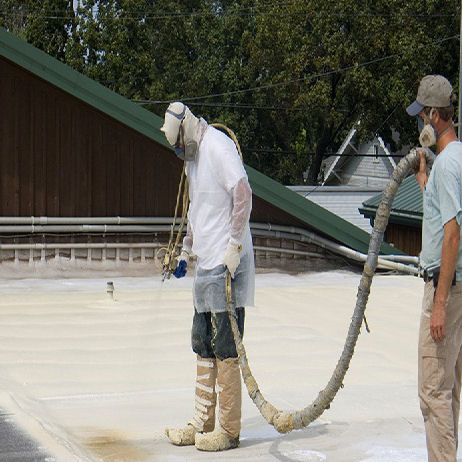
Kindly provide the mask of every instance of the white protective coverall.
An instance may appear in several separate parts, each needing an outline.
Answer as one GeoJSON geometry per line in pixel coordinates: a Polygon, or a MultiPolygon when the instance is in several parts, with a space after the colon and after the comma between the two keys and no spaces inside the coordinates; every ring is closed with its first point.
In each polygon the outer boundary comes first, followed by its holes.
{"type": "Polygon", "coordinates": [[[232,287],[236,307],[252,306],[254,302],[255,273],[252,242],[249,225],[249,219],[251,208],[251,192],[244,167],[234,142],[222,132],[200,120],[197,132],[199,146],[196,160],[186,163],[186,172],[189,182],[190,207],[188,213],[188,232],[184,242],[185,247],[192,246],[192,252],[198,257],[194,285],[194,302],[197,312],[226,312],[226,301],[225,284],[226,270],[223,263],[229,240],[243,246],[240,255],[240,263],[236,271],[232,287]]]}
{"type": "Polygon", "coordinates": [[[236,309],[236,317],[243,322],[239,329],[243,333],[244,308],[254,304],[254,256],[249,224],[252,194],[244,167],[234,142],[226,135],[195,116],[181,103],[172,103],[166,113],[166,120],[163,129],[169,142],[176,147],[183,144],[185,148],[192,146],[193,155],[185,155],[190,199],[187,233],[183,241],[183,252],[196,254],[197,260],[193,291],[195,311],[192,332],[193,340],[197,334],[201,348],[205,345],[205,353],[199,353],[192,340],[193,348],[197,355],[197,367],[195,409],[194,418],[183,428],[167,428],[165,432],[172,443],[178,445],[195,445],[197,449],[208,451],[219,451],[238,447],[241,422],[241,380],[237,354],[229,324],[226,302],[226,284],[227,266],[234,277],[232,284],[233,305],[236,309]],[[215,408],[218,390],[220,427],[215,429],[215,408]],[[243,248],[237,258],[238,245],[243,248]],[[212,340],[203,328],[207,332],[213,331],[212,340]]]}

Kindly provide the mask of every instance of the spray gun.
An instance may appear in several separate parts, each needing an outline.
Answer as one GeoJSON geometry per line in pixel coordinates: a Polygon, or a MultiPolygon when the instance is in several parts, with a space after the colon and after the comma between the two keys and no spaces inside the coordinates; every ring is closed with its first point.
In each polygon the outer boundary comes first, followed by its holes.
{"type": "Polygon", "coordinates": [[[169,241],[167,247],[160,248],[156,253],[156,257],[157,261],[162,261],[161,265],[162,283],[165,279],[169,279],[175,270],[177,265],[177,257],[179,254],[179,243],[187,218],[187,214],[189,203],[188,185],[185,172],[185,162],[182,172],[179,185],[173,221],[171,227],[169,241]],[[181,219],[178,226],[176,237],[174,236],[175,230],[178,220],[178,214],[180,202],[182,203],[182,208],[181,219]]]}
{"type": "Polygon", "coordinates": [[[162,257],[160,255],[156,258],[162,258],[162,269],[161,271],[162,277],[162,283],[166,279],[170,279],[171,275],[172,275],[176,268],[176,257],[174,254],[173,249],[170,248],[170,244],[167,248],[162,248],[157,252],[165,251],[165,255],[162,257]]]}

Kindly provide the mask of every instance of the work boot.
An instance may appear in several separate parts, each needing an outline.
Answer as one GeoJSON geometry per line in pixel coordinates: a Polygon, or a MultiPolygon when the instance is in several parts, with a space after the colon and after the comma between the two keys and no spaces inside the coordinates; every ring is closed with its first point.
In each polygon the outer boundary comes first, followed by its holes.
{"type": "Polygon", "coordinates": [[[195,445],[195,436],[197,431],[191,424],[187,424],[185,427],[179,428],[166,428],[165,431],[166,436],[168,437],[171,443],[175,445],[180,446],[195,445]]]}
{"type": "Polygon", "coordinates": [[[198,450],[207,451],[221,451],[235,448],[239,446],[239,438],[241,423],[241,378],[238,360],[237,358],[229,358],[222,361],[217,360],[218,375],[217,380],[217,386],[219,406],[219,427],[210,433],[196,433],[195,445],[198,450]]]}
{"type": "Polygon", "coordinates": [[[217,373],[216,361],[215,358],[202,358],[197,355],[197,372],[195,392],[195,412],[193,417],[189,423],[184,427],[178,428],[167,428],[165,431],[166,435],[172,443],[179,446],[194,445],[196,433],[201,432],[213,432],[215,425],[215,414],[216,398],[215,385],[217,373]]]}

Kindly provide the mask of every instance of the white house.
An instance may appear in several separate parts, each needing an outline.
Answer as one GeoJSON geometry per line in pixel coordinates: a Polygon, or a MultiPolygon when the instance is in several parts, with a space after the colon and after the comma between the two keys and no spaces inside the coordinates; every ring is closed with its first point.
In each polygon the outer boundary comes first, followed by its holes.
{"type": "Polygon", "coordinates": [[[373,139],[358,146],[353,143],[357,133],[357,129],[360,123],[359,121],[350,131],[336,155],[326,158],[323,164],[324,178],[322,184],[331,186],[342,185],[361,187],[369,187],[383,189],[386,185],[396,165],[395,161],[389,150],[381,137],[377,135],[373,139]]]}
{"type": "Polygon", "coordinates": [[[366,200],[379,193],[385,188],[396,165],[395,160],[381,137],[377,135],[373,139],[357,146],[354,142],[360,122],[359,120],[350,131],[336,154],[325,159],[322,168],[324,175],[321,185],[311,186],[290,186],[289,188],[368,232],[372,230],[369,219],[365,218],[358,210],[366,200]]]}

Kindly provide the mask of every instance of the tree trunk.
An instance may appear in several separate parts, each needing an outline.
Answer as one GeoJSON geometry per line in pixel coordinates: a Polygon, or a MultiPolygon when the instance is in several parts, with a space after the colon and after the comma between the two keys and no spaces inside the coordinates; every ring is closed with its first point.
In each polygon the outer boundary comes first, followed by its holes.
{"type": "Polygon", "coordinates": [[[325,129],[322,136],[320,141],[317,146],[316,150],[313,156],[312,156],[307,178],[307,183],[311,185],[315,185],[319,184],[318,178],[322,163],[327,149],[331,141],[332,129],[331,127],[325,129]]]}

